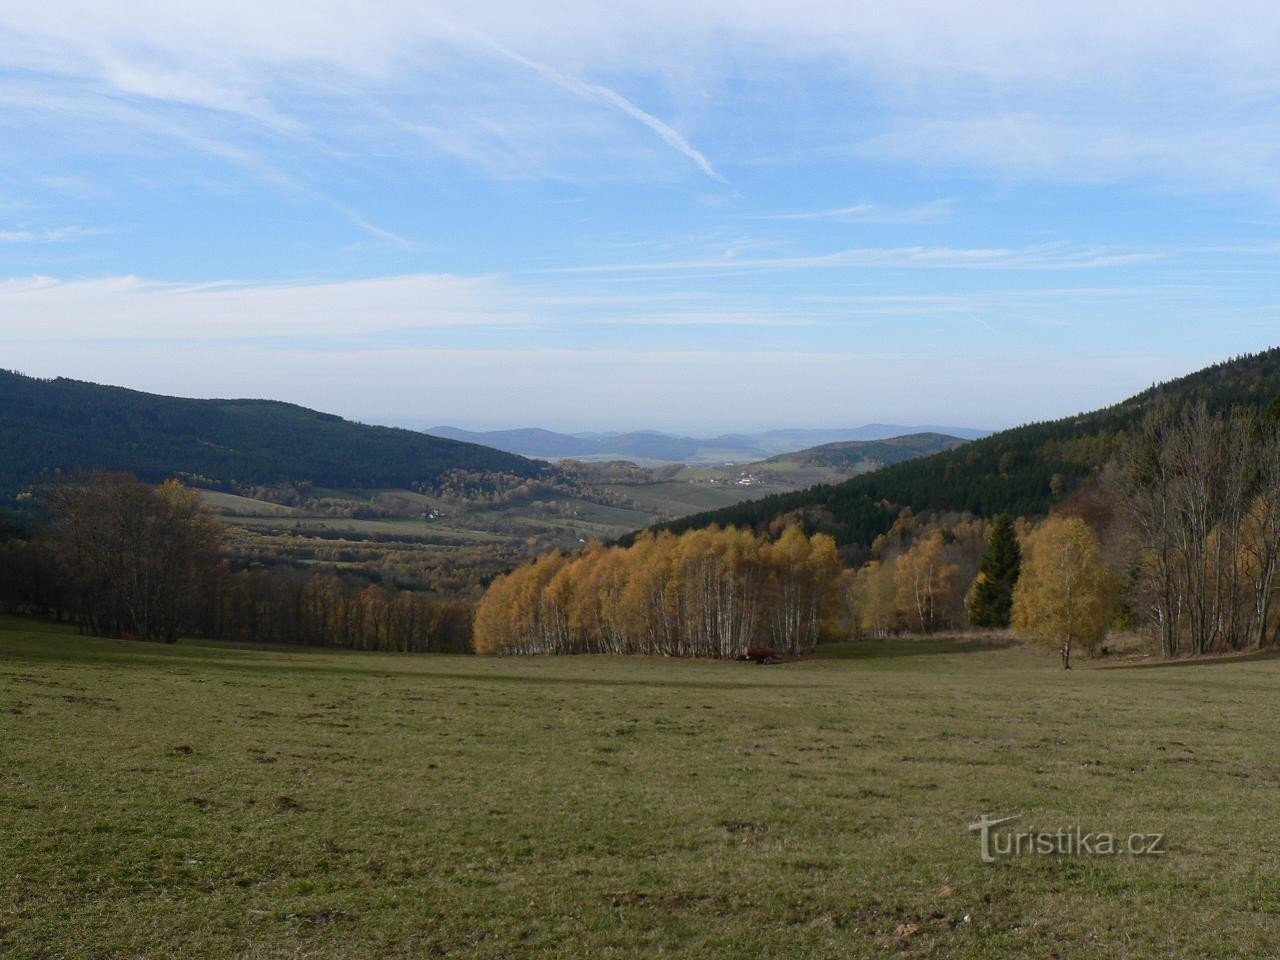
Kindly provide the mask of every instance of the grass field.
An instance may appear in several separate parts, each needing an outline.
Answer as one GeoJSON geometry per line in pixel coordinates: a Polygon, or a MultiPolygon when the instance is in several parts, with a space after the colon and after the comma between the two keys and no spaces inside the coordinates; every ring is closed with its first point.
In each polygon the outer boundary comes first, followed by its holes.
{"type": "Polygon", "coordinates": [[[45,625],[0,619],[0,954],[8,958],[202,957],[769,958],[848,957],[1266,957],[1280,952],[1280,843],[1275,834],[1280,777],[1279,660],[1058,670],[1049,654],[973,641],[939,639],[842,645],[811,661],[775,666],[605,658],[490,659],[248,649],[191,643],[168,647],[81,638],[45,625]],[[1022,815],[1025,828],[1164,833],[1168,853],[1161,858],[1021,856],[985,865],[967,825],[981,814],[1022,815]]]}

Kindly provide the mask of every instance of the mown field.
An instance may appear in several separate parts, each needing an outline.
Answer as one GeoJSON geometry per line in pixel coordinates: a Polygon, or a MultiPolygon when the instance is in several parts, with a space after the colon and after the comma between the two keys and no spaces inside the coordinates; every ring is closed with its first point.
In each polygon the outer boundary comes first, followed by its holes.
{"type": "Polygon", "coordinates": [[[842,645],[811,661],[774,666],[636,659],[501,659],[245,649],[187,642],[171,647],[84,638],[26,621],[0,620],[0,954],[7,958],[224,957],[744,958],[873,957],[1265,957],[1280,953],[1280,844],[1275,831],[1280,773],[1279,660],[1058,670],[1052,656],[988,641],[934,639],[842,645]],[[983,865],[967,825],[981,814],[1022,815],[1025,826],[1166,834],[1163,858],[1026,856],[983,865]]]}

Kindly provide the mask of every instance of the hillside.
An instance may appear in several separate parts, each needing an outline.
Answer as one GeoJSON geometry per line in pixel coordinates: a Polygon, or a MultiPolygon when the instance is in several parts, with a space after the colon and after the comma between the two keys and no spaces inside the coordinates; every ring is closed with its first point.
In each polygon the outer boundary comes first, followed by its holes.
{"type": "MultiPolygon", "coordinates": [[[[819,482],[840,480],[873,465],[849,461],[838,465],[761,464],[745,483],[739,467],[702,468],[675,463],[644,469],[630,464],[563,462],[555,467],[494,449],[408,430],[368,426],[281,402],[257,400],[188,400],[64,379],[42,380],[0,371],[0,512],[33,483],[64,470],[101,468],[131,472],[152,483],[177,475],[202,489],[202,498],[227,524],[229,553],[236,565],[335,563],[374,579],[455,595],[532,556],[554,549],[573,549],[593,539],[612,539],[640,527],[730,505],[762,493],[789,492],[819,482]]],[[[645,444],[669,444],[673,438],[653,433],[631,435],[632,447],[646,453],[645,444]]],[[[32,518],[17,516],[3,524],[29,524],[32,518]]]]}
{"type": "Polygon", "coordinates": [[[567,434],[536,428],[475,432],[448,426],[431,427],[424,431],[431,435],[480,444],[528,457],[547,459],[613,460],[618,459],[696,464],[754,463],[778,456],[822,445],[886,440],[910,434],[943,434],[970,440],[987,434],[983,431],[961,427],[911,427],[869,423],[863,426],[839,429],[783,429],[701,438],[679,436],[655,431],[567,434]]]}
{"type": "MultiPolygon", "coordinates": [[[[671,474],[672,479],[696,486],[706,486],[719,491],[736,490],[744,494],[722,504],[707,505],[703,510],[732,505],[748,499],[799,491],[823,484],[836,484],[904,460],[928,455],[964,444],[966,440],[937,433],[924,433],[871,441],[848,441],[824,444],[748,462],[739,461],[714,464],[691,463],[677,466],[671,474]]],[[[658,473],[661,468],[653,467],[650,472],[658,473]]]]}
{"type": "Polygon", "coordinates": [[[925,432],[881,440],[828,443],[792,453],[777,455],[766,460],[764,464],[793,464],[804,467],[812,466],[838,468],[866,467],[877,468],[956,448],[968,442],[960,438],[932,432],[925,432]]]}
{"type": "Polygon", "coordinates": [[[934,434],[966,440],[978,439],[989,435],[991,431],[959,426],[920,425],[907,426],[895,424],[874,423],[845,429],[783,429],[767,431],[751,435],[755,442],[775,455],[836,443],[889,440],[911,435],[934,434]]]}
{"type": "Polygon", "coordinates": [[[837,484],[822,485],[792,493],[776,495],[683,518],[665,527],[677,531],[714,524],[761,527],[784,514],[801,511],[835,535],[842,546],[864,545],[889,528],[900,509],[967,511],[989,517],[1002,512],[1028,516],[1047,512],[1055,496],[1065,495],[1091,476],[1114,455],[1125,432],[1131,430],[1152,406],[1165,400],[1176,405],[1203,402],[1217,412],[1236,406],[1270,407],[1280,403],[1280,348],[1228,361],[1150,389],[1110,407],[1049,422],[1035,423],[998,433],[956,449],[901,463],[837,484]]]}
{"type": "Polygon", "coordinates": [[[403,487],[434,482],[452,470],[500,472],[528,478],[540,475],[546,466],[512,454],[408,430],[364,425],[287,403],[262,400],[199,400],[168,397],[67,379],[42,380],[0,370],[0,495],[11,497],[35,480],[60,469],[99,468],[130,471],[151,482],[178,474],[196,479],[199,485],[224,488],[236,485],[304,481],[328,487],[403,487]]]}

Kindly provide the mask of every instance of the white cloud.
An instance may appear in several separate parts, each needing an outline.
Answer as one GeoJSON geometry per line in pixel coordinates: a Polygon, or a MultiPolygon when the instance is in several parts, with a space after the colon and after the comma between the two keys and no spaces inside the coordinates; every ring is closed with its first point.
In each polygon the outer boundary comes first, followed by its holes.
{"type": "Polygon", "coordinates": [[[1080,248],[1056,243],[1018,248],[963,248],[941,247],[856,248],[825,254],[766,257],[741,257],[730,254],[679,260],[606,264],[552,269],[548,273],[606,274],[613,273],[637,274],[716,270],[739,271],[774,271],[861,268],[1067,270],[1118,267],[1147,261],[1160,256],[1157,252],[1080,248]]]}
{"type": "Polygon", "coordinates": [[[68,242],[102,233],[101,230],[72,225],[52,228],[8,230],[0,230],[0,243],[17,244],[40,244],[68,242]]]}
{"type": "Polygon", "coordinates": [[[411,276],[328,283],[272,284],[188,284],[164,283],[128,276],[65,282],[45,277],[0,281],[0,341],[31,342],[113,340],[213,341],[251,338],[347,338],[358,341],[384,332],[467,326],[519,326],[531,323],[531,316],[517,308],[496,280],[442,276],[411,276]]]}
{"type": "Polygon", "coordinates": [[[500,331],[534,327],[780,327],[809,326],[831,316],[824,308],[766,307],[717,299],[713,307],[700,293],[621,293],[589,296],[515,285],[495,277],[411,275],[347,281],[282,284],[215,283],[189,284],[155,281],[133,276],[71,281],[40,277],[0,281],[0,344],[30,343],[58,344],[59,352],[76,341],[162,342],[279,341],[366,347],[385,335],[416,336],[419,343],[442,331],[462,329],[500,331]]]}
{"type": "Polygon", "coordinates": [[[951,201],[943,200],[907,207],[896,208],[870,203],[861,203],[848,206],[810,211],[796,211],[755,216],[749,219],[777,221],[822,221],[840,223],[892,224],[897,225],[937,223],[950,219],[954,212],[954,206],[951,201]]]}
{"type": "MultiPolygon", "coordinates": [[[[209,147],[262,148],[256,137],[296,142],[318,152],[357,133],[367,151],[383,150],[401,123],[415,126],[433,147],[456,156],[481,155],[489,169],[522,176],[582,175],[581,164],[609,141],[619,153],[601,158],[619,175],[652,176],[650,145],[714,178],[744,157],[716,155],[724,147],[699,143],[700,118],[722,111],[721,124],[733,122],[732,84],[763,66],[803,75],[837,107],[827,119],[831,143],[892,159],[957,164],[996,176],[1112,178],[1163,176],[1216,189],[1272,189],[1278,149],[1274,132],[1254,118],[1272,114],[1280,97],[1280,5],[1257,0],[1205,4],[1184,0],[1029,4],[1005,0],[907,0],[893,4],[828,0],[626,0],[613,4],[567,0],[552,6],[503,0],[446,0],[353,5],[338,0],[262,2],[197,0],[179,4],[68,0],[57,4],[11,4],[0,15],[0,62],[58,88],[83,109],[130,123],[118,105],[165,115],[171,131],[193,137],[174,111],[199,111],[209,147]],[[492,116],[502,132],[484,131],[473,118],[492,116]],[[843,106],[859,105],[842,124],[843,106]]],[[[803,98],[774,105],[784,111],[805,109],[803,98]]]]}
{"type": "Polygon", "coordinates": [[[936,167],[960,167],[989,176],[1018,180],[1045,180],[1064,183],[1104,183],[1139,177],[1148,182],[1172,184],[1183,188],[1246,189],[1280,200],[1280,133],[1274,125],[1243,119],[1228,124],[1219,119],[1192,123],[1146,118],[1137,123],[1112,117],[1082,119],[1025,113],[898,121],[891,130],[860,142],[851,152],[880,160],[913,161],[936,167]]]}

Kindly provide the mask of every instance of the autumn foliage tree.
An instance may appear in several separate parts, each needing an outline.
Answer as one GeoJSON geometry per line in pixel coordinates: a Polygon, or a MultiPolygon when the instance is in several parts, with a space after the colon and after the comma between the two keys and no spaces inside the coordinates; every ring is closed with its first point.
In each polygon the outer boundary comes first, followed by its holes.
{"type": "Polygon", "coordinates": [[[683,534],[644,534],[629,548],[593,545],[573,559],[554,552],[495,580],[477,607],[473,641],[477,653],[637,653],[654,655],[732,657],[751,644],[764,643],[795,654],[812,649],[837,605],[841,566],[833,540],[823,535],[807,536],[797,527],[787,529],[775,543],[747,531],[712,527],[683,534]]]}
{"type": "Polygon", "coordinates": [[[860,634],[881,637],[901,631],[928,632],[962,627],[965,620],[965,590],[977,574],[986,539],[987,522],[970,514],[917,514],[905,509],[889,530],[872,545],[872,558],[858,570],[851,585],[852,618],[860,634]]]}
{"type": "Polygon", "coordinates": [[[1079,644],[1092,653],[1105,636],[1114,605],[1114,581],[1102,560],[1099,542],[1086,523],[1078,517],[1052,517],[1045,522],[1027,538],[1028,556],[1014,591],[1012,617],[1014,627],[1023,636],[1060,651],[1064,668],[1069,670],[1073,649],[1079,644]]]}
{"type": "Polygon", "coordinates": [[[940,530],[916,543],[897,560],[898,605],[906,614],[908,622],[913,629],[927,633],[943,624],[947,600],[955,590],[959,574],[959,567],[946,556],[946,535],[940,530]]]}
{"type": "Polygon", "coordinates": [[[857,626],[861,634],[884,638],[897,630],[900,623],[896,601],[898,592],[895,560],[889,559],[868,561],[856,574],[853,589],[853,601],[857,626]]]}
{"type": "Polygon", "coordinates": [[[772,619],[772,635],[778,645],[793,655],[815,646],[832,601],[832,597],[843,569],[833,539],[823,534],[808,538],[798,526],[790,526],[776,542],[765,547],[762,552],[766,574],[772,589],[767,611],[772,619]]]}

